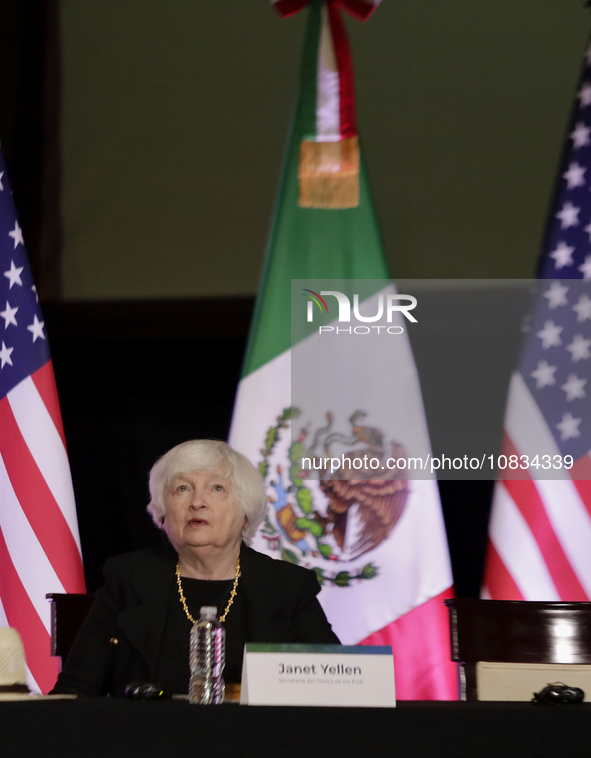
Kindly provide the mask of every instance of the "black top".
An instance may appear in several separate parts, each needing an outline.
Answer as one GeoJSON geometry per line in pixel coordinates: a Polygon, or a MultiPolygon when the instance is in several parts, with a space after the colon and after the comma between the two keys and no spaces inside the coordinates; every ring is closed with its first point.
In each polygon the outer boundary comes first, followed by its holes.
{"type": "MultiPolygon", "coordinates": [[[[165,629],[155,674],[155,684],[174,693],[187,694],[190,674],[189,663],[190,634],[192,625],[182,606],[175,581],[171,594],[165,629]]],[[[226,631],[226,662],[223,676],[225,682],[240,683],[244,645],[247,640],[247,625],[244,598],[239,579],[236,596],[223,625],[226,631]]],[[[182,577],[181,582],[190,614],[197,620],[200,615],[200,608],[204,606],[213,606],[218,608],[217,618],[224,613],[230,596],[233,580],[213,581],[182,577]]]]}
{"type": "MultiPolygon", "coordinates": [[[[142,682],[159,683],[156,675],[162,668],[165,631],[174,613],[182,612],[174,573],[179,558],[170,546],[162,549],[140,551],[109,559],[105,566],[105,584],[96,594],[96,600],[73,645],[53,692],[87,695],[102,695],[117,693],[129,683],[142,682]]],[[[227,623],[233,625],[237,618],[246,628],[248,642],[275,643],[339,644],[316,597],[321,588],[314,572],[281,560],[274,560],[242,544],[240,553],[241,573],[236,599],[228,615],[227,623]]],[[[229,644],[242,650],[243,631],[235,635],[229,626],[229,644]]],[[[187,594],[187,599],[192,616],[198,616],[202,602],[187,594]]],[[[188,638],[175,644],[180,655],[189,648],[188,638]]],[[[189,675],[186,669],[182,681],[189,675]]]]}

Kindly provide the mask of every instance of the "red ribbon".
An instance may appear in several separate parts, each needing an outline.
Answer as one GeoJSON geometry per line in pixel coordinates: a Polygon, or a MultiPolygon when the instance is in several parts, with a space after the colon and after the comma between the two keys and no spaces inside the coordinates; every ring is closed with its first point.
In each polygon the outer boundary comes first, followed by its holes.
{"type": "MultiPolygon", "coordinates": [[[[359,21],[364,21],[370,16],[379,4],[380,0],[323,0],[327,6],[329,23],[332,35],[339,76],[340,138],[351,138],[357,135],[354,88],[353,66],[345,27],[339,11],[342,9],[359,21]]],[[[274,6],[283,18],[296,14],[309,4],[311,0],[274,0],[274,6]]]]}
{"type": "MultiPolygon", "coordinates": [[[[365,21],[376,9],[379,2],[372,2],[368,0],[325,0],[327,4],[341,8],[358,21],[365,21]]],[[[274,0],[274,6],[279,13],[284,18],[294,15],[300,11],[309,4],[310,0],[274,0]]]]}

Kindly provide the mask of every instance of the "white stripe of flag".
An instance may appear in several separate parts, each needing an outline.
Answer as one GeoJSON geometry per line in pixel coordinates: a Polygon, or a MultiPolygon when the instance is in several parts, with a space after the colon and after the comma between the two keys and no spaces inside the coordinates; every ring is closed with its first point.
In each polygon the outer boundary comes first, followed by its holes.
{"type": "Polygon", "coordinates": [[[340,79],[336,59],[333,39],[329,23],[327,6],[323,5],[321,12],[321,34],[318,52],[317,73],[317,85],[316,124],[317,130],[316,141],[340,141],[340,79]]]}

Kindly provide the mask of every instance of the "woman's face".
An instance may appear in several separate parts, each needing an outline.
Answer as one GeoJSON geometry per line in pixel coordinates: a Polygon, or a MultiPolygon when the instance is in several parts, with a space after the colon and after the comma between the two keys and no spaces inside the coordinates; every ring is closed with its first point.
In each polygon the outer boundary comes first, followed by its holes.
{"type": "Polygon", "coordinates": [[[242,530],[246,520],[231,486],[230,479],[215,470],[205,473],[187,472],[174,477],[165,494],[165,514],[163,527],[171,543],[178,553],[184,548],[199,547],[231,548],[240,543],[242,530]]]}

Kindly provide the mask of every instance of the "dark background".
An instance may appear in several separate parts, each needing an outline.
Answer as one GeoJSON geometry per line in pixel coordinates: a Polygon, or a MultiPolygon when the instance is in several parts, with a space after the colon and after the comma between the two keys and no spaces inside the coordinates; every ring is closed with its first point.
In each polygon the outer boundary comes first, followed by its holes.
{"type": "MultiPolygon", "coordinates": [[[[63,246],[61,280],[64,299],[117,299],[255,295],[297,83],[306,11],[282,21],[266,0],[59,0],[60,16],[63,246]]],[[[392,275],[409,279],[456,278],[528,278],[533,274],[591,23],[583,0],[385,0],[366,24],[345,18],[354,60],[359,129],[387,259],[392,275]]]]}
{"type": "MultiPolygon", "coordinates": [[[[190,438],[227,436],[254,302],[254,297],[217,297],[169,300],[61,301],[60,257],[62,246],[60,195],[60,8],[58,0],[3,0],[0,4],[0,138],[41,301],[53,357],[73,477],[88,589],[92,592],[101,582],[101,568],[107,556],[157,543],[161,538],[146,514],[148,472],[157,457],[177,443],[190,438]]],[[[444,481],[439,483],[457,596],[478,596],[486,547],[486,533],[493,483],[489,481],[444,481]]],[[[421,379],[434,450],[443,450],[455,434],[459,449],[464,441],[450,418],[435,417],[435,408],[445,408],[452,388],[445,376],[445,365],[461,359],[455,348],[433,333],[413,345],[421,379]],[[441,369],[433,372],[434,354],[441,369]]],[[[520,307],[513,301],[505,310],[504,328],[513,324],[515,340],[505,344],[493,325],[493,342],[481,338],[475,367],[495,366],[498,373],[496,397],[476,392],[472,400],[475,409],[486,407],[497,420],[502,419],[507,380],[518,355],[520,307]]],[[[444,314],[447,306],[434,294],[424,302],[444,314]]],[[[464,307],[475,308],[474,295],[466,294],[464,307]]],[[[485,316],[490,302],[477,295],[485,316]]],[[[500,436],[500,420],[490,439],[500,436]]]]}

